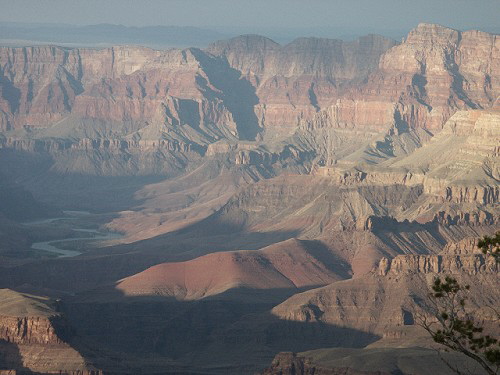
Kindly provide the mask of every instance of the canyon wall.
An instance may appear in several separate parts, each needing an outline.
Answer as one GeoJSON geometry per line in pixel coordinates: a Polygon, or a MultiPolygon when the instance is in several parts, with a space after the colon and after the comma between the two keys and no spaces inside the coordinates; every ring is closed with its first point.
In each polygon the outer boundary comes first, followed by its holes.
{"type": "Polygon", "coordinates": [[[8,289],[0,289],[0,295],[2,302],[0,309],[0,371],[7,374],[26,373],[33,373],[56,374],[63,373],[73,375],[102,375],[102,372],[89,365],[85,360],[69,343],[76,334],[63,316],[55,310],[55,302],[46,297],[42,297],[13,291],[8,289]]]}
{"type": "Polygon", "coordinates": [[[244,139],[253,139],[266,128],[272,134],[274,128],[287,128],[290,134],[299,126],[314,127],[360,127],[379,131],[393,125],[399,129],[424,127],[436,132],[458,108],[491,108],[500,93],[499,40],[497,36],[475,31],[461,32],[435,25],[421,24],[400,44],[382,37],[371,35],[352,42],[313,38],[300,38],[283,47],[264,37],[249,35],[214,43],[205,51],[194,49],[157,51],[140,47],[116,47],[99,50],[49,47],[0,48],[0,129],[51,127],[61,122],[66,126],[93,121],[122,125],[98,126],[101,136],[126,135],[147,127],[166,125],[169,131],[189,137],[195,133],[205,141],[215,138],[235,136],[244,139]],[[238,98],[245,98],[244,106],[238,98]]]}

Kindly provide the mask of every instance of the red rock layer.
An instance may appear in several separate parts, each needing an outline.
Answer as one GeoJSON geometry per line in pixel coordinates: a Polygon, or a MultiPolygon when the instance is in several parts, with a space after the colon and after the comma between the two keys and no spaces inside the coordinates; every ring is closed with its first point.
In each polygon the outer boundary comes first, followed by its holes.
{"type": "Polygon", "coordinates": [[[256,289],[278,289],[297,288],[309,286],[325,285],[341,278],[308,253],[299,240],[289,240],[258,251],[242,251],[215,253],[203,256],[186,262],[172,263],[165,263],[154,266],[138,274],[126,278],[118,283],[117,288],[127,295],[156,295],[173,296],[179,299],[197,299],[221,293],[229,289],[241,287],[256,289]]]}
{"type": "Polygon", "coordinates": [[[219,136],[238,135],[252,139],[247,133],[249,127],[288,129],[292,133],[301,123],[308,126],[363,127],[379,130],[395,124],[397,128],[418,127],[436,130],[459,108],[490,108],[497,101],[500,91],[500,40],[498,36],[476,31],[461,32],[436,25],[422,24],[411,32],[402,44],[377,36],[368,36],[353,42],[313,38],[300,38],[285,46],[260,36],[245,36],[215,43],[205,52],[195,49],[159,51],[136,47],[117,47],[100,50],[51,47],[0,48],[0,130],[24,126],[49,126],[67,117],[88,118],[127,124],[126,134],[156,122],[178,125],[187,124],[196,129],[219,128],[219,136]],[[239,100],[244,100],[248,108],[242,108],[239,100]]]}

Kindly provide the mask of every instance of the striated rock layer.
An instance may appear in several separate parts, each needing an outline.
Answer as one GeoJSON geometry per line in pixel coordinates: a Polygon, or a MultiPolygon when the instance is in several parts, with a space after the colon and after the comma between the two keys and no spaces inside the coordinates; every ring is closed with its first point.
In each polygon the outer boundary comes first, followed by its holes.
{"type": "Polygon", "coordinates": [[[83,357],[72,347],[68,343],[74,335],[74,331],[62,316],[54,310],[53,301],[45,297],[40,297],[17,292],[7,289],[0,289],[0,296],[2,303],[0,307],[0,356],[2,369],[7,373],[44,373],[64,373],[74,375],[99,375],[103,373],[87,363],[83,357]]]}
{"type": "Polygon", "coordinates": [[[312,38],[300,38],[283,47],[264,37],[250,35],[214,43],[205,51],[196,49],[156,51],[140,47],[115,47],[101,50],[46,47],[2,48],[0,52],[0,129],[6,130],[23,127],[57,127],[50,134],[64,134],[69,126],[94,137],[131,134],[141,129],[175,133],[181,137],[210,139],[231,136],[253,140],[260,131],[277,127],[290,128],[291,132],[304,122],[316,128],[320,122],[343,128],[383,129],[394,123],[400,129],[421,127],[437,131],[458,108],[491,108],[500,93],[499,70],[499,41],[498,36],[476,31],[461,32],[435,25],[421,24],[401,44],[372,34],[352,42],[312,38]]]}
{"type": "MultiPolygon", "coordinates": [[[[478,306],[498,305],[498,266],[474,248],[476,239],[499,228],[499,36],[473,31],[461,32],[435,25],[421,24],[400,44],[375,35],[348,42],[303,37],[283,47],[264,37],[244,36],[216,43],[205,51],[197,49],[158,51],[137,47],[121,47],[98,50],[48,47],[0,48],[0,172],[10,180],[20,182],[38,198],[61,207],[110,213],[106,227],[126,234],[122,240],[90,249],[79,257],[8,263],[0,272],[1,285],[16,288],[28,284],[75,294],[62,302],[67,321],[48,302],[22,295],[17,314],[0,312],[0,335],[13,370],[40,366],[38,371],[94,371],[60,333],[65,331],[84,354],[111,371],[154,372],[249,373],[265,366],[278,351],[340,346],[361,350],[336,357],[334,367],[284,355],[272,371],[372,371],[368,368],[348,369],[354,363],[380,357],[396,363],[401,356],[379,352],[393,341],[414,344],[415,312],[429,314],[428,285],[434,276],[451,274],[474,287],[470,307],[478,317],[491,320],[487,310],[478,306]],[[79,330],[74,338],[67,322],[79,330]]],[[[0,219],[12,236],[9,245],[24,233],[12,221],[0,219]]],[[[3,194],[8,198],[18,185],[9,183],[3,194]]],[[[17,194],[28,204],[34,204],[29,194],[17,194]]],[[[404,371],[396,365],[380,372],[404,371]]],[[[31,246],[26,240],[17,246],[31,246]]]]}

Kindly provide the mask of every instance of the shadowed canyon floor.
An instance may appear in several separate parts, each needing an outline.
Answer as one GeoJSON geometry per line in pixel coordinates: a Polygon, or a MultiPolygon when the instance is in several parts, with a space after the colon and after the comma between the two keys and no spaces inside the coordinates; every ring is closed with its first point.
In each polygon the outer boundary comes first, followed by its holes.
{"type": "MultiPolygon", "coordinates": [[[[462,32],[436,25],[420,24],[400,43],[373,34],[352,42],[304,37],[282,46],[262,36],[248,35],[214,43],[207,48],[156,50],[140,47],[93,49],[46,46],[19,48],[0,47],[0,288],[0,369],[31,373],[63,372],[75,375],[180,373],[187,374],[317,374],[428,374],[449,371],[416,323],[416,316],[430,314],[429,284],[435,276],[449,274],[472,286],[468,309],[487,323],[495,320],[488,308],[500,305],[498,265],[476,247],[477,240],[500,229],[500,37],[477,31],[462,32]],[[49,243],[65,251],[64,256],[39,245],[49,243]]],[[[466,367],[474,366],[457,354],[446,357],[466,367]]]]}

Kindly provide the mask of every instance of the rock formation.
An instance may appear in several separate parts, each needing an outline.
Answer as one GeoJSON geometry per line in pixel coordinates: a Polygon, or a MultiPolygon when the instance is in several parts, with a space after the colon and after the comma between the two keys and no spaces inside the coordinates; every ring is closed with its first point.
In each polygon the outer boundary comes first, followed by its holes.
{"type": "Polygon", "coordinates": [[[86,363],[79,353],[68,344],[74,334],[72,329],[61,315],[55,311],[53,303],[50,299],[16,292],[6,289],[1,289],[0,294],[2,301],[0,308],[0,354],[2,370],[6,369],[14,372],[27,373],[54,373],[62,371],[72,375],[98,375],[103,374],[86,363]]]}
{"type": "MultiPolygon", "coordinates": [[[[0,346],[12,370],[80,372],[90,375],[95,367],[111,373],[251,373],[265,368],[280,351],[313,352],[278,355],[266,373],[339,374],[418,373],[429,357],[428,343],[415,327],[415,314],[429,314],[428,285],[434,276],[450,274],[473,287],[469,308],[489,322],[488,306],[498,305],[498,265],[474,247],[479,237],[495,233],[500,224],[499,197],[500,168],[500,42],[498,36],[476,31],[462,32],[436,25],[420,24],[400,44],[373,34],[352,42],[304,37],[283,46],[254,34],[216,42],[205,50],[194,48],[159,51],[141,47],[94,49],[53,47],[0,48],[0,235],[1,245],[0,286],[22,291],[29,284],[63,297],[57,312],[51,300],[4,290],[0,310],[0,346]],[[75,258],[40,259],[29,253],[33,230],[18,221],[48,214],[45,205],[56,211],[79,209],[98,213],[96,226],[125,234],[121,239],[90,244],[75,258]],[[377,370],[358,365],[379,359],[377,370]],[[58,358],[52,365],[36,358],[58,358]]],[[[435,355],[429,362],[440,371],[435,355]]],[[[85,231],[92,223],[82,221],[85,231]]]]}

